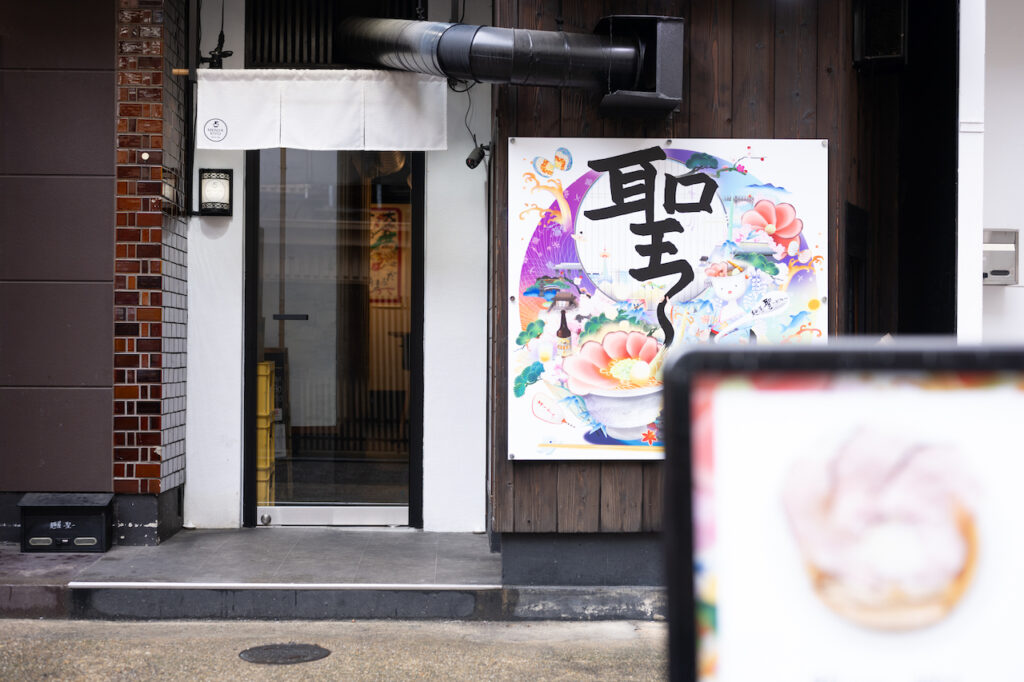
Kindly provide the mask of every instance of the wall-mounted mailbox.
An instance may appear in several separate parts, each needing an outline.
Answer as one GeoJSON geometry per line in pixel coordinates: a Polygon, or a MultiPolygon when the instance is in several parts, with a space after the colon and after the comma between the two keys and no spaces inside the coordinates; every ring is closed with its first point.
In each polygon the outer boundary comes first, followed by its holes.
{"type": "Polygon", "coordinates": [[[1019,232],[1015,230],[984,230],[983,257],[983,284],[988,285],[1014,285],[1018,283],[1018,248],[1019,232]]]}
{"type": "Polygon", "coordinates": [[[18,504],[21,514],[21,552],[105,552],[111,547],[112,529],[112,493],[28,493],[22,497],[18,504]]]}

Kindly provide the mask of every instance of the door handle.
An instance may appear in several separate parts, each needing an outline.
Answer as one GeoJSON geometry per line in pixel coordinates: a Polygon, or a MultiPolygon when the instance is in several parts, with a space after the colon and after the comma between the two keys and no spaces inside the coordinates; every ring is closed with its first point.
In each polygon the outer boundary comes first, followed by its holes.
{"type": "Polygon", "coordinates": [[[280,314],[273,314],[272,319],[277,320],[282,320],[286,321],[291,320],[309,320],[309,314],[286,314],[282,313],[280,314]]]}

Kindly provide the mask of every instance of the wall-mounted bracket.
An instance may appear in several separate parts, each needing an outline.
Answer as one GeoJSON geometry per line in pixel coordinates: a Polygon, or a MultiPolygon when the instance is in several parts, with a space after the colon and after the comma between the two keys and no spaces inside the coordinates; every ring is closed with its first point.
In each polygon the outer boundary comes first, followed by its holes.
{"type": "Polygon", "coordinates": [[[642,48],[640,73],[636,88],[631,90],[619,89],[611,91],[601,99],[601,113],[624,115],[664,115],[677,109],[682,101],[684,42],[684,19],[676,17],[633,15],[621,15],[602,18],[593,32],[611,37],[633,36],[642,48]]]}

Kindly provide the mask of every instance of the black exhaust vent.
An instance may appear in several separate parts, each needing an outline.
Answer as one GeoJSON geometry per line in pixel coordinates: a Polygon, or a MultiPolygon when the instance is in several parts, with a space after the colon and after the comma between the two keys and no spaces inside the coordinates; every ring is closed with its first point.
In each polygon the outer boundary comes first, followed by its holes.
{"type": "Polygon", "coordinates": [[[679,107],[682,98],[684,22],[682,18],[644,15],[612,15],[601,20],[592,34],[574,33],[381,18],[349,18],[339,21],[335,42],[340,55],[349,63],[376,66],[476,82],[555,87],[580,87],[603,90],[602,110],[608,113],[665,115],[679,107]]]}

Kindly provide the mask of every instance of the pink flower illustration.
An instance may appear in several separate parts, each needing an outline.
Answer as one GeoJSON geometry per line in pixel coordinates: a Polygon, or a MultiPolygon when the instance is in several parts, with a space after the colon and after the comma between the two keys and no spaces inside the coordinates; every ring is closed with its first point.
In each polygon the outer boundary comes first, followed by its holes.
{"type": "Polygon", "coordinates": [[[577,354],[565,359],[564,369],[570,378],[570,390],[578,394],[585,394],[598,390],[603,391],[652,385],[656,378],[652,376],[650,363],[657,357],[660,345],[657,340],[637,331],[615,331],[607,334],[600,342],[590,341],[584,343],[577,354]]]}
{"type": "Polygon", "coordinates": [[[776,204],[770,200],[762,199],[755,204],[754,208],[744,213],[741,219],[741,224],[749,229],[762,231],[771,237],[778,246],[777,257],[784,256],[792,242],[797,241],[803,229],[803,221],[796,217],[796,208],[787,203],[776,204]]]}

